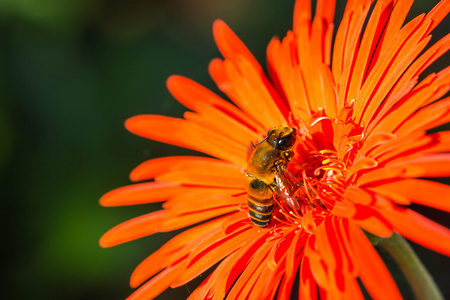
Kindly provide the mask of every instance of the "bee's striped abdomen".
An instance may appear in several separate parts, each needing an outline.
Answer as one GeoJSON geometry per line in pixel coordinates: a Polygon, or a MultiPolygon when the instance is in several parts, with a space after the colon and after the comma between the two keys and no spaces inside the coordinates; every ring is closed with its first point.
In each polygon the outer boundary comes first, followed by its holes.
{"type": "Polygon", "coordinates": [[[273,197],[265,199],[259,199],[252,196],[248,194],[248,213],[249,217],[254,224],[260,227],[265,227],[269,224],[274,208],[273,197]]]}

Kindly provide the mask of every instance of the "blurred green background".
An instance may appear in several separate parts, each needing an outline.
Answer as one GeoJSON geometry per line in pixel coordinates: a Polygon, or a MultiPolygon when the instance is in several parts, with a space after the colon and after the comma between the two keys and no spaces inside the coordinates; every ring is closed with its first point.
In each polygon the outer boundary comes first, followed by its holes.
{"type": "MultiPolygon", "coordinates": [[[[135,137],[123,128],[125,118],[144,113],[159,114],[181,117],[184,110],[166,91],[165,80],[171,74],[185,75],[217,91],[207,72],[208,61],[220,55],[214,44],[211,29],[212,23],[217,17],[227,22],[244,41],[260,62],[264,63],[266,45],[274,35],[283,36],[291,25],[293,1],[255,0],[210,1],[206,0],[127,0],[0,0],[0,161],[2,192],[0,207],[3,237],[2,242],[2,299],[123,299],[133,292],[128,286],[129,277],[134,267],[169,238],[171,234],[162,234],[105,250],[98,246],[99,237],[115,224],[160,207],[156,205],[102,209],[97,202],[101,195],[115,188],[129,184],[128,174],[134,166],[147,159],[166,155],[185,154],[185,150],[135,137]]],[[[450,297],[449,259],[422,248],[416,247],[446,295],[450,297]]],[[[185,299],[195,287],[194,283],[188,286],[165,292],[160,299],[185,299]]],[[[412,15],[430,10],[436,1],[419,1],[414,5],[412,15]]],[[[429,210],[424,212],[449,225],[448,215],[429,210]]],[[[448,32],[450,24],[448,20],[438,27],[434,40],[448,32]]],[[[450,63],[448,56],[435,65],[438,70],[450,63]]],[[[344,1],[338,1],[337,20],[342,14],[344,1]]]]}

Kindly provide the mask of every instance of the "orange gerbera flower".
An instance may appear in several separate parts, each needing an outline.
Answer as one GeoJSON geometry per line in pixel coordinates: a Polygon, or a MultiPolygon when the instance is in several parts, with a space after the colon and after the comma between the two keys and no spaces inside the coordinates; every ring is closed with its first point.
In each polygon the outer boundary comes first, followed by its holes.
{"type": "Polygon", "coordinates": [[[450,66],[419,81],[419,74],[450,48],[450,34],[424,51],[430,40],[430,33],[450,11],[450,1],[441,1],[427,14],[421,15],[403,25],[413,0],[382,1],[352,0],[348,4],[332,45],[334,1],[319,0],[312,21],[310,1],[298,0],[295,5],[293,28],[282,40],[273,39],[267,48],[268,76],[246,47],[222,21],[214,22],[214,37],[224,59],[213,59],[208,70],[219,88],[234,102],[235,106],[188,78],[171,76],[167,83],[171,95],[193,112],[186,112],[183,119],[152,115],[140,115],[126,121],[126,128],[137,135],[205,153],[215,158],[188,156],[164,157],[146,161],[133,170],[130,176],[132,181],[149,181],[113,190],[102,197],[101,204],[105,206],[130,205],[165,201],[162,210],[143,215],[114,227],[103,236],[100,243],[104,248],[160,232],[166,232],[201,223],[179,234],[142,262],[131,276],[131,286],[140,288],[129,299],[151,299],[167,288],[184,285],[218,263],[214,271],[191,295],[190,299],[247,299],[251,295],[253,299],[289,299],[295,278],[299,278],[299,299],[363,299],[359,279],[373,299],[400,299],[401,295],[389,272],[363,231],[385,238],[396,232],[417,243],[445,255],[450,255],[450,230],[408,208],[408,204],[415,203],[450,212],[450,186],[422,179],[450,175],[450,131],[427,134],[427,130],[450,121],[450,98],[441,99],[450,89],[450,66]],[[283,125],[297,129],[297,143],[292,147],[293,157],[287,166],[297,182],[295,189],[288,185],[286,192],[291,195],[304,195],[301,210],[285,202],[275,194],[275,210],[269,225],[263,228],[253,225],[248,216],[246,185],[247,147],[264,139],[270,129],[283,125]]]}

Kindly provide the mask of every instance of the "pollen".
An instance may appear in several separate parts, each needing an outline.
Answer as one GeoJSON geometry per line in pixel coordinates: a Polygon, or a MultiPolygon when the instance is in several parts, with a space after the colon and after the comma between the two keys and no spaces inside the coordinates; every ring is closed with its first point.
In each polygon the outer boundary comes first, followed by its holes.
{"type": "Polygon", "coordinates": [[[295,161],[291,162],[292,169],[291,171],[295,178],[304,184],[296,190],[288,192],[297,197],[300,207],[299,209],[294,209],[290,207],[280,198],[275,196],[274,198],[279,208],[274,216],[274,220],[281,224],[295,224],[302,228],[304,215],[308,213],[314,215],[314,222],[318,225],[321,219],[330,213],[334,206],[336,199],[341,199],[346,187],[345,183],[345,179],[347,175],[347,168],[346,163],[338,158],[338,153],[334,150],[328,149],[324,149],[319,151],[315,150],[307,153],[308,160],[304,161],[295,161]]]}

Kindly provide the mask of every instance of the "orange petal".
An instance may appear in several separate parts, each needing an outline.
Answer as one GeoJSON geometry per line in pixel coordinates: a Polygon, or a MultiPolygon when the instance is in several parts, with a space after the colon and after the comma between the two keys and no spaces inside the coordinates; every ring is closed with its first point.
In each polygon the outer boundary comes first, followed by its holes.
{"type": "MultiPolygon", "coordinates": [[[[211,279],[212,282],[216,282],[219,286],[218,290],[228,292],[238,278],[240,279],[243,272],[247,267],[256,251],[264,244],[266,239],[271,234],[267,231],[263,231],[253,230],[254,234],[254,238],[250,240],[238,250],[234,253],[237,254],[234,259],[228,263],[228,267],[220,271],[226,273],[226,276],[220,276],[220,273],[214,272],[213,276],[211,279]]],[[[216,295],[217,288],[212,291],[216,295]]],[[[236,299],[228,296],[227,300],[228,299],[236,299]]],[[[224,263],[221,263],[220,267],[224,263]]],[[[223,298],[217,298],[222,300],[223,298]]]]}
{"type": "Polygon", "coordinates": [[[424,205],[445,211],[450,212],[450,201],[448,200],[450,195],[450,186],[436,182],[417,179],[405,179],[387,183],[374,187],[370,187],[367,189],[388,197],[396,202],[396,203],[405,205],[410,203],[411,201],[418,204],[424,205]]]}
{"type": "Polygon", "coordinates": [[[398,78],[426,45],[426,42],[421,43],[424,35],[429,24],[422,23],[423,16],[419,16],[405,26],[396,36],[389,45],[385,53],[381,53],[381,57],[376,63],[365,81],[361,90],[357,97],[353,114],[355,121],[359,123],[365,115],[363,124],[367,124],[369,120],[373,115],[373,111],[377,109],[398,78]],[[386,72],[387,69],[392,69],[392,72],[386,72]]]}
{"type": "Polygon", "coordinates": [[[147,182],[145,183],[135,184],[115,189],[102,196],[99,203],[103,206],[113,206],[132,205],[150,203],[159,202],[164,201],[173,196],[186,190],[186,188],[179,185],[178,183],[173,183],[147,182]]]}
{"type": "Polygon", "coordinates": [[[412,114],[408,119],[399,126],[396,132],[399,135],[403,135],[413,131],[423,131],[431,129],[446,123],[450,122],[450,97],[447,97],[429,105],[412,114]]]}
{"type": "MultiPolygon", "coordinates": [[[[412,38],[414,37],[418,40],[423,32],[418,30],[414,34],[405,44],[404,48],[398,53],[398,57],[392,64],[387,76],[383,78],[372,98],[364,113],[363,122],[364,124],[368,124],[370,120],[374,118],[376,112],[383,102],[389,102],[388,93],[392,92],[394,85],[413,61],[422,51],[426,46],[431,38],[431,36],[429,36],[420,41],[419,43],[415,44],[416,40],[412,38]]],[[[420,29],[422,30],[427,27],[423,25],[420,29]]],[[[398,88],[401,88],[400,84],[398,88]]],[[[409,85],[407,91],[410,88],[409,85]]],[[[392,93],[392,95],[396,95],[392,93]]]]}
{"type": "Polygon", "coordinates": [[[377,236],[384,237],[386,238],[391,236],[392,232],[392,226],[378,211],[367,206],[360,205],[356,205],[357,211],[356,215],[354,216],[353,221],[357,223],[360,227],[369,232],[377,236]]]}
{"type": "Polygon", "coordinates": [[[295,228],[290,228],[284,233],[283,234],[283,238],[279,240],[277,244],[270,251],[266,261],[268,265],[271,270],[275,270],[280,267],[281,263],[285,256],[292,243],[292,241],[295,236],[295,231],[294,233],[295,228]]]}
{"type": "MultiPolygon", "coordinates": [[[[324,26],[323,31],[320,36],[321,40],[321,47],[320,47],[323,57],[321,61],[328,65],[330,64],[331,56],[332,33],[333,29],[333,21],[335,12],[335,8],[336,0],[321,0],[317,2],[316,9],[314,18],[318,22],[323,22],[324,26]]],[[[319,35],[314,35],[314,23],[313,25],[312,31],[313,33],[312,38],[319,38],[319,35]]],[[[318,47],[314,49],[319,49],[318,47]]],[[[312,44],[314,45],[314,41],[312,44]]]]}
{"type": "Polygon", "coordinates": [[[255,70],[262,74],[262,69],[259,64],[251,53],[241,40],[237,36],[222,20],[216,20],[213,25],[213,32],[214,36],[217,46],[222,54],[226,59],[233,59],[237,56],[241,56],[245,57],[255,70]]]}
{"type": "Polygon", "coordinates": [[[237,122],[244,126],[242,129],[248,128],[257,131],[257,123],[249,116],[230,103],[224,100],[211,91],[192,80],[183,76],[173,75],[168,78],[167,82],[167,86],[171,94],[181,103],[188,108],[199,113],[208,112],[213,108],[221,112],[225,113],[228,117],[233,119],[237,122]]]}
{"type": "Polygon", "coordinates": [[[393,169],[381,168],[377,168],[361,175],[357,180],[355,184],[355,185],[359,187],[363,187],[369,184],[373,184],[381,181],[382,182],[392,178],[401,178],[403,175],[405,171],[403,169],[399,168],[393,169]]]}
{"type": "Polygon", "coordinates": [[[137,266],[131,276],[130,284],[133,288],[138,286],[162,269],[167,267],[176,261],[181,257],[186,256],[189,252],[197,243],[203,239],[202,237],[215,228],[220,227],[221,222],[223,222],[223,218],[219,218],[187,230],[177,235],[155,252],[149,256],[137,266]]]}
{"type": "Polygon", "coordinates": [[[235,280],[230,279],[230,274],[229,269],[239,257],[239,251],[236,251],[228,256],[220,263],[218,267],[214,269],[213,273],[208,276],[206,280],[205,280],[192,292],[188,298],[188,300],[205,299],[213,299],[214,296],[218,299],[224,299],[227,293],[229,288],[226,284],[220,283],[220,279],[226,282],[235,280]]]}
{"type": "Polygon", "coordinates": [[[395,134],[397,128],[419,109],[441,98],[449,89],[450,67],[448,67],[437,74],[431,74],[418,85],[407,95],[401,98],[401,103],[397,103],[394,109],[390,110],[383,118],[378,117],[379,122],[372,122],[366,131],[372,134],[378,132],[394,132],[395,134]]]}
{"type": "Polygon", "coordinates": [[[378,1],[375,6],[365,29],[358,52],[354,68],[350,81],[347,99],[349,100],[356,99],[369,68],[371,60],[374,54],[375,48],[384,28],[384,25],[387,21],[392,10],[393,6],[391,2],[382,1],[378,1]]]}
{"type": "MultiPolygon", "coordinates": [[[[279,268],[273,271],[267,264],[263,264],[263,268],[261,274],[255,278],[256,280],[250,292],[247,297],[257,295],[258,299],[273,299],[278,289],[280,282],[284,275],[284,268],[279,268]],[[266,280],[260,280],[264,278],[266,280]]],[[[282,264],[284,264],[285,253],[282,259],[282,264]]]]}
{"type": "Polygon", "coordinates": [[[448,51],[450,47],[450,34],[448,34],[428,49],[419,57],[414,61],[408,69],[402,76],[396,85],[391,94],[395,94],[400,88],[402,86],[416,77],[417,77],[434,62],[440,57],[448,51]]]}
{"type": "Polygon", "coordinates": [[[224,136],[238,143],[243,143],[248,145],[252,141],[259,141],[261,138],[260,134],[258,134],[229,116],[222,111],[212,107],[204,106],[202,113],[184,112],[184,118],[203,127],[208,128],[215,131],[219,135],[224,136]]]}
{"type": "Polygon", "coordinates": [[[135,134],[154,140],[170,144],[203,152],[219,158],[234,162],[243,166],[246,166],[246,149],[247,145],[239,144],[217,134],[213,131],[182,119],[173,118],[164,116],[150,115],[140,115],[128,119],[125,124],[127,129],[135,134]]]}
{"type": "Polygon", "coordinates": [[[206,220],[226,214],[237,210],[236,206],[232,205],[232,206],[214,208],[203,211],[192,211],[189,213],[185,213],[181,215],[170,215],[164,218],[164,220],[159,223],[158,230],[161,232],[165,232],[174,230],[178,229],[198,223],[206,220]]]}
{"type": "Polygon", "coordinates": [[[158,211],[143,215],[124,222],[116,226],[109,230],[101,237],[100,242],[100,246],[105,247],[109,247],[147,236],[158,232],[158,225],[165,219],[166,215],[164,211],[158,211]]]}
{"type": "Polygon", "coordinates": [[[212,244],[203,251],[192,257],[190,259],[188,267],[172,286],[179,286],[185,284],[205,271],[210,267],[235,251],[247,243],[248,241],[254,234],[253,230],[246,229],[224,238],[212,244]]]}
{"type": "Polygon", "coordinates": [[[222,207],[229,206],[235,206],[241,205],[247,202],[247,196],[244,195],[237,197],[232,196],[237,191],[225,189],[223,190],[209,189],[193,189],[192,191],[181,194],[172,198],[162,206],[167,210],[170,210],[170,212],[178,215],[191,212],[194,210],[198,211],[222,207]]]}
{"type": "Polygon", "coordinates": [[[353,217],[356,212],[356,210],[352,202],[336,201],[334,206],[331,212],[333,215],[349,218],[353,217]]]}
{"type": "Polygon", "coordinates": [[[391,209],[383,209],[382,212],[383,216],[393,225],[395,231],[414,242],[435,251],[445,255],[450,256],[450,230],[447,228],[409,209],[399,207],[395,207],[391,209]]]}
{"type": "Polygon", "coordinates": [[[287,249],[285,275],[279,291],[279,299],[290,299],[292,291],[292,286],[295,278],[298,272],[299,267],[302,257],[299,252],[305,243],[308,235],[299,232],[295,234],[295,235],[292,241],[292,245],[287,249]]]}
{"type": "Polygon", "coordinates": [[[279,89],[283,91],[288,102],[294,118],[298,118],[300,117],[306,120],[310,117],[310,111],[311,111],[308,97],[301,68],[298,64],[298,59],[291,49],[295,47],[294,34],[289,30],[287,34],[280,44],[279,39],[273,38],[269,44],[267,50],[267,60],[272,73],[276,77],[279,82],[279,89]]]}
{"type": "Polygon", "coordinates": [[[430,27],[428,32],[431,32],[445,17],[449,12],[450,10],[450,1],[446,0],[441,0],[426,16],[426,20],[431,20],[432,22],[431,21],[432,26],[430,27]]]}
{"type": "Polygon", "coordinates": [[[139,165],[131,172],[130,177],[131,181],[138,181],[154,179],[158,175],[166,173],[172,171],[177,171],[182,170],[186,167],[190,169],[194,168],[197,166],[202,166],[211,165],[212,168],[216,166],[222,167],[223,166],[231,166],[230,164],[220,160],[209,158],[204,157],[188,156],[168,156],[166,157],[156,158],[144,162],[139,165]]]}
{"type": "Polygon", "coordinates": [[[355,258],[360,266],[360,277],[364,285],[373,299],[402,299],[401,295],[389,271],[380,257],[370,242],[359,228],[354,225],[350,225],[349,227],[352,244],[354,247],[355,258]],[[380,287],[384,287],[381,290],[380,287]]]}
{"type": "Polygon", "coordinates": [[[303,40],[307,40],[309,37],[310,31],[309,33],[310,28],[311,16],[311,1],[307,0],[297,0],[294,7],[293,24],[293,29],[295,33],[303,38],[303,40]]]}
{"type": "Polygon", "coordinates": [[[442,177],[450,175],[450,153],[448,154],[439,154],[425,155],[413,157],[403,157],[394,160],[385,165],[386,170],[402,170],[403,172],[402,177],[442,177]]]}
{"type": "Polygon", "coordinates": [[[233,164],[230,164],[219,161],[207,161],[195,160],[193,161],[185,161],[172,166],[171,170],[156,177],[156,181],[179,183],[191,185],[202,186],[224,187],[231,188],[244,189],[246,177],[241,171],[241,167],[233,164]]]}
{"type": "MultiPolygon", "coordinates": [[[[385,52],[387,47],[392,41],[392,40],[397,34],[400,30],[407,16],[414,1],[412,0],[404,0],[402,1],[392,1],[393,8],[388,17],[389,19],[386,25],[382,27],[383,30],[382,35],[379,41],[379,45],[377,46],[377,50],[373,57],[378,58],[380,54],[385,52]]],[[[375,60],[373,63],[375,63],[376,59],[375,60]]]]}
{"type": "Polygon", "coordinates": [[[345,274],[349,275],[355,279],[359,272],[359,267],[354,257],[353,248],[351,242],[349,230],[349,220],[344,218],[335,218],[334,220],[336,235],[337,233],[337,239],[339,242],[344,255],[343,259],[344,267],[346,271],[345,274]]]}
{"type": "MultiPolygon", "coordinates": [[[[345,46],[342,59],[342,75],[339,79],[338,98],[346,101],[341,105],[349,103],[354,99],[347,98],[347,93],[349,88],[350,80],[352,76],[352,72],[355,66],[357,58],[358,46],[360,39],[361,32],[365,21],[370,8],[370,3],[365,4],[360,6],[353,11],[347,28],[345,46]]],[[[338,107],[341,108],[342,106],[338,107]]]]}
{"type": "Polygon", "coordinates": [[[354,186],[348,186],[345,191],[343,197],[343,198],[348,200],[354,203],[357,203],[367,205],[371,204],[373,201],[373,196],[364,189],[354,186]]]}
{"type": "Polygon", "coordinates": [[[265,259],[273,246],[275,242],[272,239],[271,241],[267,240],[267,241],[254,250],[251,260],[250,260],[245,264],[236,265],[236,268],[241,271],[240,275],[232,287],[226,299],[245,299],[245,297],[249,291],[245,289],[254,285],[250,281],[251,277],[256,274],[258,277],[262,270],[262,268],[265,264],[265,259]]]}
{"type": "MultiPolygon", "coordinates": [[[[267,127],[274,127],[287,122],[279,107],[274,103],[279,102],[278,95],[270,93],[270,89],[266,85],[263,78],[244,57],[238,56],[234,63],[225,60],[225,68],[232,85],[239,99],[240,103],[235,103],[250,114],[257,118],[267,127]],[[246,102],[245,106],[241,104],[244,100],[246,102]]],[[[238,99],[231,99],[235,101],[238,99]]]]}
{"type": "Polygon", "coordinates": [[[137,290],[131,295],[126,300],[144,300],[153,299],[170,286],[171,282],[177,278],[181,274],[182,274],[185,268],[185,263],[181,263],[170,267],[166,269],[157,275],[137,290]]]}
{"type": "MultiPolygon", "coordinates": [[[[321,258],[321,255],[314,249],[315,239],[315,234],[308,239],[308,240],[305,246],[304,259],[303,257],[302,265],[307,257],[310,265],[310,270],[311,278],[313,282],[317,283],[318,286],[325,287],[329,284],[328,280],[328,276],[325,264],[324,263],[321,258]]],[[[302,283],[303,278],[300,278],[302,283]]]]}
{"type": "MultiPolygon", "coordinates": [[[[317,298],[317,286],[314,280],[309,261],[309,258],[305,255],[304,255],[301,263],[300,270],[300,275],[299,298],[302,299],[307,299],[316,300],[317,298]]],[[[319,298],[322,299],[324,298],[319,298]]]]}

